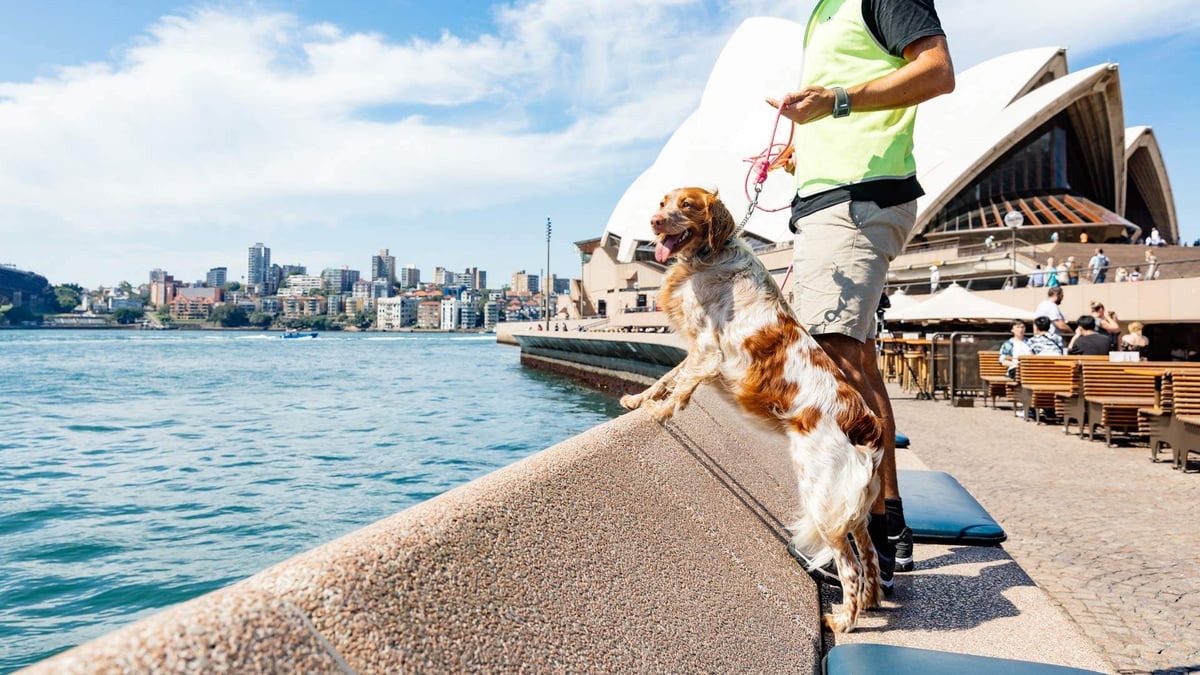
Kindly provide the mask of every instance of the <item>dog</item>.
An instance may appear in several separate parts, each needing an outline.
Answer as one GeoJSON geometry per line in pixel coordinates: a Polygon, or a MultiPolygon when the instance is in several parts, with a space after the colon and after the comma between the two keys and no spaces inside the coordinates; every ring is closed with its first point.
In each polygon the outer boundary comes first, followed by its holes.
{"type": "Polygon", "coordinates": [[[679,365],[641,393],[623,397],[620,404],[631,410],[641,407],[661,423],[686,406],[698,385],[716,380],[745,413],[787,435],[802,505],[798,519],[787,528],[792,532],[791,545],[808,559],[810,572],[834,559],[844,594],[840,612],[823,617],[827,627],[836,632],[852,631],[861,610],[878,606],[882,596],[876,552],[866,528],[869,509],[879,492],[877,470],[882,454],[883,425],[813,337],[799,324],[774,280],[748,245],[736,235],[734,220],[715,192],[689,186],[668,192],[650,222],[656,237],[655,257],[661,264],[675,258],[665,277],[659,300],[673,328],[688,344],[688,355],[679,365]]]}

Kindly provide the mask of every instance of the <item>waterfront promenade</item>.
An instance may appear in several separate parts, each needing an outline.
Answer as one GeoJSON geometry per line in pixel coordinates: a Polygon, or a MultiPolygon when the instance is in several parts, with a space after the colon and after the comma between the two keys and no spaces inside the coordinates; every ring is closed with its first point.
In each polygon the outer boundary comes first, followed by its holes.
{"type": "Polygon", "coordinates": [[[1167,463],[1151,463],[1144,444],[1113,447],[1063,434],[1061,426],[1040,426],[1015,418],[1010,411],[985,408],[954,408],[941,401],[922,401],[892,389],[898,428],[912,439],[912,450],[930,469],[946,471],[955,476],[1009,533],[1004,549],[1069,616],[1119,672],[1200,673],[1200,578],[1195,571],[1200,555],[1200,536],[1195,509],[1200,505],[1200,474],[1174,472],[1167,463]]]}

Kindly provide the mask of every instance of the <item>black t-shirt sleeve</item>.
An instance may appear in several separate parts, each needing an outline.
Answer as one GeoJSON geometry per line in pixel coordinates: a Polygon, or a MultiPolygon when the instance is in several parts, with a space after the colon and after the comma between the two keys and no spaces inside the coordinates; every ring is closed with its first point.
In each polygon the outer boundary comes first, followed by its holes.
{"type": "Polygon", "coordinates": [[[945,34],[936,11],[933,0],[862,0],[862,13],[866,26],[878,43],[894,56],[903,58],[903,52],[906,47],[921,38],[945,34]]]}

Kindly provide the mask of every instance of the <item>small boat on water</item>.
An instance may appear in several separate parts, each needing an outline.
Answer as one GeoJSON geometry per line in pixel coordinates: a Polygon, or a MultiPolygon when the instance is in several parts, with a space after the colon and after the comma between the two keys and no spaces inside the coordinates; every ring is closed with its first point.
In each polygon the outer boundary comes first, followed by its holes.
{"type": "Polygon", "coordinates": [[[318,337],[318,332],[302,332],[290,330],[280,336],[284,339],[314,339],[318,337]]]}

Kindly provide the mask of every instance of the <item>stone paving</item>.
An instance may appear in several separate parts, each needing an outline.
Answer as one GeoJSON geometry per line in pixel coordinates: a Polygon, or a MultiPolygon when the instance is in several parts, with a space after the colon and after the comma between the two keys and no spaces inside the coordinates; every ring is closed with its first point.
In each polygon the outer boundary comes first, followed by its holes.
{"type": "Polygon", "coordinates": [[[1119,673],[1200,673],[1200,578],[1195,569],[1200,560],[1200,473],[1174,472],[1168,462],[1152,463],[1144,441],[1107,448],[1102,440],[1088,441],[1063,433],[1061,425],[1039,425],[1016,418],[1009,409],[953,408],[944,401],[917,400],[895,388],[891,391],[899,430],[911,437],[913,452],[933,470],[944,470],[955,476],[1005,528],[1009,538],[1003,547],[1078,625],[1119,673]]]}

